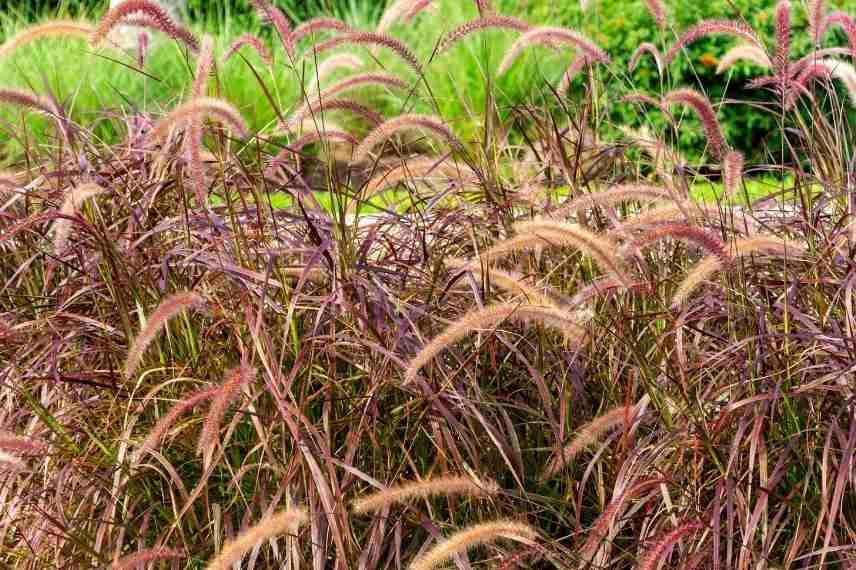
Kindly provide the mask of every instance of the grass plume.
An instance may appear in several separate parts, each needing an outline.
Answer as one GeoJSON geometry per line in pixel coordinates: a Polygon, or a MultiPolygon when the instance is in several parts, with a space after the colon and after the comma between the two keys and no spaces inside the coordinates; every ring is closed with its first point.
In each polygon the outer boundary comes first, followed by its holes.
{"type": "Polygon", "coordinates": [[[638,570],[655,570],[658,566],[661,560],[666,557],[677,542],[686,535],[700,530],[703,526],[699,523],[694,521],[684,521],[673,529],[664,534],[648,551],[643,557],[638,567],[638,570]]]}
{"type": "Polygon", "coordinates": [[[575,457],[578,453],[596,443],[606,434],[621,425],[630,423],[635,406],[624,406],[612,409],[595,418],[577,430],[573,438],[560,450],[553,455],[542,473],[542,481],[553,477],[575,457]]]}
{"type": "Polygon", "coordinates": [[[85,22],[65,20],[50,20],[22,29],[4,42],[0,47],[0,60],[4,59],[22,47],[38,39],[46,37],[66,37],[88,39],[94,30],[93,26],[85,22]]]}
{"type": "Polygon", "coordinates": [[[244,364],[227,372],[222,383],[213,399],[201,430],[197,447],[197,453],[210,457],[216,445],[222,420],[229,405],[238,398],[241,388],[251,382],[257,372],[244,364]]]}
{"type": "Polygon", "coordinates": [[[275,514],[266,518],[256,525],[241,533],[238,537],[224,545],[223,549],[215,559],[209,562],[205,570],[230,570],[235,563],[239,561],[246,552],[265,540],[283,534],[295,534],[301,525],[305,523],[308,517],[305,509],[299,508],[292,508],[275,514]]]}
{"type": "Polygon", "coordinates": [[[378,511],[394,504],[408,502],[414,499],[432,496],[442,496],[463,495],[471,497],[491,496],[499,491],[495,483],[488,481],[480,481],[468,476],[447,475],[420,481],[406,483],[379,491],[353,501],[351,511],[357,514],[363,514],[378,511]]]}
{"type": "Polygon", "coordinates": [[[304,38],[322,31],[338,32],[343,33],[352,32],[353,30],[348,24],[337,18],[327,17],[317,17],[306,21],[297,26],[292,34],[292,40],[295,44],[304,38]]]}
{"type": "Polygon", "coordinates": [[[390,50],[397,54],[418,75],[422,75],[422,67],[416,55],[401,41],[386,34],[371,32],[348,32],[314,45],[308,52],[308,56],[314,56],[338,47],[350,45],[366,45],[382,47],[390,50]]]}
{"type": "Polygon", "coordinates": [[[247,136],[248,130],[238,110],[229,103],[223,100],[209,97],[197,97],[178,106],[165,116],[155,123],[147,138],[150,143],[164,138],[173,127],[203,117],[215,118],[227,125],[242,136],[247,136]]]}
{"type": "Polygon", "coordinates": [[[413,114],[403,114],[385,121],[367,135],[355,151],[353,161],[358,162],[366,159],[373,148],[384,142],[397,133],[406,129],[416,129],[428,131],[444,141],[457,151],[463,149],[463,145],[449,128],[439,119],[435,117],[413,114]]]}
{"type": "Polygon", "coordinates": [[[716,71],[718,73],[722,73],[726,71],[739,61],[747,61],[765,69],[770,69],[773,64],[765,49],[751,44],[743,44],[731,48],[719,61],[716,71]]]}
{"type": "Polygon", "coordinates": [[[540,27],[531,29],[520,36],[508,49],[505,53],[497,71],[497,75],[502,75],[509,70],[524,49],[533,45],[546,44],[554,45],[561,44],[569,44],[578,49],[592,61],[608,63],[609,57],[604,50],[599,47],[592,41],[577,31],[565,28],[555,27],[540,27]]]}
{"type": "Polygon", "coordinates": [[[125,378],[130,378],[134,373],[146,349],[156,337],[160,330],[164,328],[169,320],[183,311],[191,307],[201,305],[204,301],[198,294],[190,292],[179,292],[164,298],[147,320],[145,325],[134,339],[128,351],[123,370],[125,378]]]}
{"type": "Polygon", "coordinates": [[[94,183],[87,183],[69,190],[66,194],[60,212],[63,217],[55,221],[53,225],[53,232],[54,236],[53,241],[54,252],[57,257],[61,256],[65,251],[72,225],[72,221],[68,218],[74,216],[86,201],[98,195],[107,192],[104,188],[94,183]]]}
{"type": "Polygon", "coordinates": [[[149,0],[126,0],[111,8],[99,22],[90,37],[90,43],[94,46],[99,44],[106,38],[110,31],[132,16],[140,15],[145,16],[140,23],[149,25],[163,32],[176,40],[181,42],[193,51],[199,51],[199,42],[193,33],[177,23],[157,4],[149,0]]]}
{"type": "Polygon", "coordinates": [[[260,38],[250,33],[243,33],[233,41],[220,60],[225,63],[243,47],[248,46],[252,48],[259,56],[266,65],[273,65],[273,59],[272,55],[260,38]]]}
{"type": "Polygon", "coordinates": [[[483,30],[492,29],[499,29],[516,31],[522,33],[531,29],[531,25],[519,18],[505,15],[491,15],[473,19],[459,26],[447,34],[443,39],[437,49],[438,53],[441,54],[451,49],[455,45],[473,33],[483,30]]]}
{"type": "Polygon", "coordinates": [[[626,285],[632,281],[627,275],[620,259],[613,253],[616,249],[615,244],[608,237],[590,232],[579,225],[555,220],[542,219],[514,224],[515,231],[522,236],[538,236],[555,245],[569,245],[578,249],[595,260],[603,270],[616,276],[620,281],[626,285]]]}
{"type": "Polygon", "coordinates": [[[604,191],[583,194],[563,204],[556,210],[549,215],[554,218],[564,218],[571,215],[576,215],[582,210],[597,207],[612,206],[629,201],[649,202],[656,201],[669,201],[674,199],[675,192],[656,186],[641,184],[621,184],[604,191]]]}
{"type": "Polygon", "coordinates": [[[481,329],[494,328],[507,321],[520,322],[526,324],[536,323],[556,330],[562,333],[566,341],[579,346],[587,335],[585,328],[576,315],[556,308],[516,303],[504,303],[489,306],[471,311],[452,323],[442,332],[425,345],[409,363],[405,371],[405,382],[409,383],[414,380],[419,370],[450,346],[472,333],[481,329]]]}
{"type": "Polygon", "coordinates": [[[526,544],[532,544],[538,539],[538,532],[531,526],[511,520],[499,520],[474,525],[455,533],[412,562],[409,570],[433,570],[449,559],[478,545],[488,544],[502,538],[512,540],[526,544]]]}
{"type": "Polygon", "coordinates": [[[689,45],[700,39],[713,35],[727,35],[736,37],[753,46],[763,50],[764,45],[752,28],[740,21],[726,20],[705,20],[693,26],[681,35],[672,45],[664,57],[664,64],[669,65],[678,53],[689,45]]]}
{"type": "Polygon", "coordinates": [[[143,564],[166,560],[173,560],[186,557],[186,553],[183,550],[161,547],[140,551],[123,557],[117,560],[110,566],[110,570],[134,570],[143,564]]]}
{"type": "Polygon", "coordinates": [[[681,88],[670,92],[664,95],[664,102],[671,104],[681,104],[691,107],[698,115],[707,137],[708,144],[715,157],[720,158],[728,147],[714,108],[706,96],[691,88],[681,88]]]}
{"type": "Polygon", "coordinates": [[[136,465],[141,461],[146,452],[156,448],[167,432],[181,416],[198,404],[211,399],[218,395],[222,387],[218,385],[191,393],[175,404],[169,410],[152,428],[131,456],[131,464],[136,465]]]}

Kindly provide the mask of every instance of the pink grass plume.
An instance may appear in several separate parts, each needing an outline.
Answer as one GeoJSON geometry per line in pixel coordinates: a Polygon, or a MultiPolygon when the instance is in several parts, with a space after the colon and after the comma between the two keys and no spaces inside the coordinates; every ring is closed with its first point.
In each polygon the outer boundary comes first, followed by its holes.
{"type": "Polygon", "coordinates": [[[137,336],[133,341],[128,351],[123,369],[125,378],[130,378],[135,371],[146,349],[166,325],[170,319],[187,309],[196,306],[202,305],[204,301],[198,294],[190,292],[183,292],[173,294],[163,299],[156,309],[149,317],[137,336]]]}

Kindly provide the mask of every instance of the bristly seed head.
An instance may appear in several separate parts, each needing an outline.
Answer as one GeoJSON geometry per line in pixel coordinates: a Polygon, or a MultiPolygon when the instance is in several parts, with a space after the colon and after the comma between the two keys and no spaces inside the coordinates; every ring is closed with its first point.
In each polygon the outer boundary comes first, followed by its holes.
{"type": "Polygon", "coordinates": [[[126,0],[108,11],[93,32],[90,39],[91,45],[98,45],[104,40],[110,31],[130,17],[143,14],[144,18],[141,23],[155,28],[186,45],[193,51],[198,51],[199,43],[197,39],[190,31],[176,23],[160,6],[149,0],[126,0]]]}

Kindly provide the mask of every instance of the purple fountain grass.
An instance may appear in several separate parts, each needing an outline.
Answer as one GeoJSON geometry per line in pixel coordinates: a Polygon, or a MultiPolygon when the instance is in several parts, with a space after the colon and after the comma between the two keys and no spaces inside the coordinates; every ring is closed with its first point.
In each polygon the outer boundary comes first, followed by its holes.
{"type": "Polygon", "coordinates": [[[274,64],[272,55],[260,38],[250,33],[244,33],[233,41],[221,59],[223,65],[244,46],[249,46],[256,52],[265,64],[270,65],[274,64]]]}
{"type": "Polygon", "coordinates": [[[514,230],[521,236],[530,236],[539,238],[556,245],[571,245],[596,261],[603,271],[613,275],[627,286],[633,281],[626,273],[622,260],[614,254],[616,246],[608,236],[591,232],[579,225],[551,219],[538,219],[514,224],[514,230]]]}
{"type": "Polygon", "coordinates": [[[557,88],[557,93],[564,95],[569,91],[571,84],[577,75],[584,69],[594,63],[591,59],[583,55],[584,56],[579,56],[567,67],[562,76],[561,82],[557,88]]]}
{"type": "MultiPolygon", "coordinates": [[[[324,130],[318,130],[305,133],[293,142],[288,145],[291,152],[298,152],[308,145],[321,141],[334,141],[343,142],[355,147],[360,143],[354,135],[342,130],[332,130],[328,129],[324,130]]],[[[279,153],[276,158],[271,160],[275,163],[282,153],[279,153]]]]}
{"type": "Polygon", "coordinates": [[[411,6],[402,17],[401,20],[404,24],[408,24],[413,20],[421,13],[427,10],[435,8],[434,0],[415,0],[411,5],[411,6]]]}
{"type": "Polygon", "coordinates": [[[475,3],[480,16],[485,17],[494,13],[495,11],[493,5],[492,0],[474,0],[475,3]]]}
{"type": "Polygon", "coordinates": [[[398,21],[406,23],[414,17],[421,11],[429,7],[434,0],[394,0],[385,10],[376,29],[377,33],[384,33],[398,21]]]}
{"type": "Polygon", "coordinates": [[[412,69],[420,76],[422,72],[422,67],[416,55],[401,41],[385,34],[370,32],[348,32],[334,37],[314,45],[307,51],[307,57],[315,57],[319,54],[344,45],[373,45],[386,48],[394,52],[412,69]]]}
{"type": "Polygon", "coordinates": [[[364,66],[364,62],[358,57],[352,54],[344,53],[340,53],[332,56],[319,63],[315,71],[312,84],[321,84],[329,75],[338,70],[343,69],[350,71],[356,71],[364,66]]]}
{"type": "Polygon", "coordinates": [[[206,97],[199,97],[191,100],[179,106],[155,123],[151,131],[147,134],[146,141],[150,143],[163,139],[174,126],[180,125],[197,117],[204,117],[215,118],[227,125],[242,136],[248,136],[247,128],[239,112],[229,103],[224,100],[206,97]]]}
{"type": "Polygon", "coordinates": [[[421,369],[448,347],[478,330],[494,328],[508,321],[530,324],[537,323],[557,330],[562,333],[566,341],[578,346],[581,345],[587,334],[585,327],[574,314],[556,308],[516,303],[504,303],[489,306],[471,311],[452,323],[441,333],[424,346],[416,356],[409,362],[405,371],[405,383],[411,383],[421,369]]]}
{"type": "Polygon", "coordinates": [[[386,171],[379,172],[366,183],[363,195],[366,200],[381,190],[398,184],[403,181],[424,179],[434,177],[444,177],[456,181],[461,185],[470,183],[474,184],[478,182],[478,174],[466,165],[449,162],[435,157],[427,156],[405,159],[398,165],[386,171]]]}
{"type": "Polygon", "coordinates": [[[364,105],[351,99],[341,98],[333,98],[318,100],[314,98],[309,103],[298,109],[288,118],[287,123],[276,129],[274,133],[292,132],[298,129],[301,124],[310,117],[314,117],[320,113],[330,111],[347,111],[362,118],[375,128],[384,123],[383,116],[364,105]]]}
{"type": "Polygon", "coordinates": [[[727,20],[706,20],[692,27],[679,37],[664,56],[664,64],[669,65],[678,53],[690,44],[698,40],[711,35],[720,34],[735,36],[756,47],[763,49],[764,45],[752,28],[742,22],[727,20]]]}
{"type": "Polygon", "coordinates": [[[447,475],[439,477],[434,477],[423,481],[411,482],[381,490],[353,501],[351,511],[357,514],[362,514],[379,511],[397,503],[404,503],[419,498],[426,498],[432,496],[446,496],[463,495],[469,497],[493,496],[499,492],[499,488],[494,482],[478,480],[468,476],[447,475]]]}
{"type": "Polygon", "coordinates": [[[333,142],[339,142],[347,144],[354,148],[359,144],[358,139],[353,135],[343,130],[331,128],[330,125],[325,123],[324,128],[320,128],[308,131],[292,142],[287,147],[283,149],[265,165],[265,176],[272,176],[278,167],[285,165],[292,165],[294,161],[295,156],[301,152],[306,146],[322,141],[333,142]]]}
{"type": "Polygon", "coordinates": [[[353,162],[360,162],[366,159],[371,151],[378,145],[383,143],[400,131],[405,130],[417,129],[430,132],[445,142],[455,150],[463,150],[463,145],[454,134],[439,118],[415,114],[404,114],[388,120],[377,127],[365,137],[354,153],[353,162]]]}
{"type": "Polygon", "coordinates": [[[511,555],[503,558],[501,565],[497,566],[495,570],[514,570],[521,567],[524,562],[531,564],[536,563],[545,556],[544,547],[537,544],[521,547],[518,551],[511,555]]]}
{"type": "Polygon", "coordinates": [[[433,570],[457,554],[465,552],[474,546],[491,543],[501,538],[509,539],[526,544],[533,544],[538,539],[539,533],[531,526],[511,520],[499,520],[474,525],[457,532],[411,562],[410,570],[433,570]]]}
{"type": "Polygon", "coordinates": [[[297,26],[292,34],[292,42],[296,44],[304,38],[322,31],[328,31],[346,33],[354,31],[348,24],[337,18],[327,17],[318,17],[306,21],[297,26]]]}
{"type": "Polygon", "coordinates": [[[645,4],[653,17],[658,27],[662,29],[665,29],[667,25],[667,11],[663,0],[645,0],[645,4]]]}
{"type": "Polygon", "coordinates": [[[575,198],[564,203],[555,211],[550,213],[550,217],[558,219],[577,214],[581,210],[601,206],[611,206],[630,201],[650,202],[655,201],[674,201],[675,191],[666,188],[644,184],[622,184],[610,188],[604,191],[582,194],[575,198]]]}
{"type": "Polygon", "coordinates": [[[267,0],[249,0],[254,7],[263,21],[273,26],[280,38],[280,40],[289,57],[294,57],[295,49],[291,28],[287,18],[282,12],[267,0]]]}
{"type": "Polygon", "coordinates": [[[190,92],[190,98],[199,98],[206,96],[206,89],[214,68],[213,39],[210,35],[205,35],[202,39],[197,59],[190,92]]]}
{"type": "Polygon", "coordinates": [[[727,152],[723,160],[722,173],[723,171],[723,184],[726,198],[734,198],[739,190],[742,182],[744,163],[744,155],[738,151],[732,150],[727,152]]]}
{"type": "Polygon", "coordinates": [[[141,69],[145,68],[145,63],[149,52],[150,44],[150,34],[144,30],[139,32],[137,39],[137,66],[141,69]]]}
{"type": "Polygon", "coordinates": [[[194,306],[202,305],[204,301],[198,294],[190,292],[179,292],[171,295],[162,300],[156,309],[148,318],[145,325],[134,339],[128,351],[123,370],[125,378],[130,378],[137,368],[145,350],[156,337],[160,330],[164,328],[169,320],[185,310],[194,306]]]}
{"type": "Polygon", "coordinates": [[[709,147],[716,158],[721,158],[728,146],[722,133],[722,129],[713,106],[706,96],[691,88],[683,88],[668,92],[663,96],[663,101],[668,104],[681,104],[691,107],[698,115],[706,135],[709,147]]]}
{"type": "Polygon", "coordinates": [[[27,437],[19,436],[11,433],[0,431],[0,449],[9,452],[15,452],[19,454],[34,454],[43,452],[47,446],[43,442],[27,437]]]}
{"type": "Polygon", "coordinates": [[[95,183],[88,183],[69,190],[66,194],[63,203],[59,213],[63,216],[54,222],[52,229],[54,235],[53,240],[53,244],[54,254],[59,258],[65,251],[72,226],[72,222],[69,218],[75,215],[86,201],[107,191],[103,188],[95,183]]]}
{"type": "Polygon", "coordinates": [[[813,42],[817,47],[822,41],[823,31],[826,9],[824,0],[807,0],[807,11],[809,30],[813,42]]]}
{"type": "Polygon", "coordinates": [[[845,33],[852,56],[856,58],[856,18],[844,12],[836,11],[830,13],[825,17],[821,34],[821,39],[830,27],[837,26],[841,27],[845,33]]]}
{"type": "Polygon", "coordinates": [[[200,390],[187,395],[181,400],[173,405],[167,413],[156,423],[136,449],[130,459],[131,465],[137,465],[148,451],[156,448],[167,432],[175,423],[177,419],[198,404],[213,398],[219,394],[222,388],[220,385],[200,390]]]}
{"type": "Polygon", "coordinates": [[[578,429],[571,441],[560,450],[554,453],[542,473],[541,478],[544,482],[554,476],[563,468],[580,452],[599,441],[606,434],[622,425],[629,426],[632,422],[635,405],[614,408],[602,414],[578,429]]]}
{"type": "Polygon", "coordinates": [[[774,67],[778,76],[783,79],[787,76],[788,70],[788,64],[790,60],[791,42],[791,6],[789,0],[780,0],[776,6],[775,19],[775,54],[773,59],[774,67]]]}
{"type": "Polygon", "coordinates": [[[839,79],[844,84],[853,105],[856,106],[856,68],[851,64],[842,61],[829,59],[823,59],[816,64],[806,68],[798,79],[800,85],[806,86],[813,78],[826,76],[839,79]],[[824,68],[827,73],[822,73],[824,68]]]}
{"type": "Polygon", "coordinates": [[[635,49],[628,63],[628,68],[630,72],[633,72],[641,58],[646,53],[650,53],[653,57],[657,66],[658,74],[662,75],[664,66],[663,65],[663,57],[659,49],[653,44],[649,42],[644,42],[635,49]]]}
{"type": "Polygon", "coordinates": [[[90,41],[91,45],[98,45],[106,38],[109,32],[117,26],[124,23],[129,17],[141,14],[145,17],[141,23],[146,24],[165,33],[174,39],[183,43],[193,51],[198,51],[199,43],[196,37],[188,30],[174,21],[160,6],[149,0],[126,0],[108,11],[91,34],[90,41]]]}
{"type": "Polygon", "coordinates": [[[661,560],[668,556],[674,546],[685,536],[702,529],[703,525],[696,521],[683,521],[670,531],[661,536],[643,556],[637,570],[656,570],[661,560]]]}
{"type": "Polygon", "coordinates": [[[94,31],[94,27],[90,23],[65,20],[50,20],[22,29],[3,43],[0,47],[0,59],[6,58],[22,47],[38,39],[46,37],[67,37],[88,39],[94,31]]]}
{"type": "Polygon", "coordinates": [[[544,289],[540,287],[536,288],[528,284],[524,275],[518,273],[505,271],[491,266],[482,266],[478,263],[478,259],[468,260],[453,258],[446,258],[446,264],[451,267],[479,274],[486,283],[499,288],[510,294],[521,297],[529,304],[544,306],[553,306],[560,308],[555,300],[563,297],[561,293],[548,286],[544,289]]]}
{"type": "MultiPolygon", "coordinates": [[[[197,115],[190,118],[185,141],[185,148],[187,153],[191,187],[196,195],[197,203],[201,206],[207,203],[208,195],[208,179],[202,159],[203,130],[202,117],[197,115]]],[[[197,100],[205,96],[208,82],[214,68],[213,39],[206,34],[202,39],[191,89],[191,100],[197,100]]]]}
{"type": "Polygon", "coordinates": [[[197,448],[197,454],[203,455],[206,459],[207,465],[218,440],[221,422],[229,405],[239,397],[242,388],[252,382],[256,375],[256,371],[250,367],[242,364],[238,367],[227,372],[222,383],[213,399],[200,432],[197,448]]]}
{"type": "Polygon", "coordinates": [[[574,46],[594,62],[603,63],[609,63],[610,59],[604,50],[599,47],[592,41],[579,32],[567,28],[553,27],[537,27],[523,33],[507,50],[497,71],[497,75],[502,75],[509,69],[525,48],[532,46],[548,44],[554,46],[558,44],[568,44],[574,46]]]}
{"type": "Polygon", "coordinates": [[[739,61],[747,61],[765,69],[769,69],[773,67],[773,63],[765,49],[749,44],[734,46],[719,60],[716,71],[718,73],[722,73],[730,68],[739,61]]]}
{"type": "Polygon", "coordinates": [[[10,104],[18,107],[29,108],[50,115],[54,115],[51,105],[48,101],[36,95],[20,90],[8,88],[0,88],[0,103],[10,104]]]}
{"type": "Polygon", "coordinates": [[[739,258],[756,253],[762,253],[777,256],[792,257],[796,254],[805,253],[806,249],[803,245],[793,241],[772,236],[762,235],[751,235],[732,242],[725,259],[718,255],[708,255],[696,264],[687,274],[673,296],[671,304],[675,308],[679,308],[696,288],[739,258]]]}
{"type": "Polygon", "coordinates": [[[581,307],[598,297],[604,294],[611,294],[622,291],[640,292],[648,295],[652,295],[652,288],[649,283],[642,281],[634,281],[627,286],[614,276],[608,275],[599,278],[579,289],[569,302],[568,306],[573,307],[581,307]]]}
{"type": "Polygon", "coordinates": [[[318,93],[308,95],[309,99],[323,100],[348,91],[372,85],[383,87],[393,90],[405,90],[409,88],[410,84],[394,75],[386,73],[377,73],[371,72],[348,77],[324,89],[318,93]]]}
{"type": "Polygon", "coordinates": [[[133,570],[144,564],[149,563],[166,560],[174,560],[186,557],[186,552],[179,549],[172,549],[164,547],[158,547],[150,549],[144,550],[123,557],[117,560],[110,566],[110,570],[133,570]]]}
{"type": "Polygon", "coordinates": [[[640,93],[633,92],[625,95],[620,100],[624,102],[648,105],[658,108],[668,118],[671,123],[675,123],[675,118],[669,108],[668,104],[651,96],[640,93]]]}
{"type": "Polygon", "coordinates": [[[240,560],[244,554],[265,540],[283,534],[295,534],[301,525],[308,521],[308,516],[305,509],[293,508],[267,517],[256,525],[246,530],[233,540],[225,544],[219,555],[207,564],[204,570],[230,570],[236,562],[240,560]]]}
{"type": "Polygon", "coordinates": [[[723,262],[729,257],[722,242],[715,234],[693,225],[682,223],[666,223],[652,228],[633,240],[628,244],[628,248],[641,248],[655,243],[664,238],[670,238],[695,243],[707,253],[716,256],[723,262]]]}
{"type": "Polygon", "coordinates": [[[599,546],[609,537],[609,530],[616,519],[620,517],[627,502],[650,488],[660,486],[666,481],[662,478],[647,478],[636,482],[613,499],[595,521],[589,531],[586,541],[580,549],[583,560],[591,561],[599,546]]]}
{"type": "Polygon", "coordinates": [[[682,220],[693,221],[710,217],[718,219],[721,213],[719,205],[698,203],[690,201],[659,206],[636,214],[627,218],[615,226],[616,231],[624,231],[641,228],[652,225],[682,220]]]}
{"type": "Polygon", "coordinates": [[[519,32],[525,32],[531,29],[531,25],[523,20],[512,16],[500,15],[490,15],[471,20],[459,26],[445,35],[436,51],[441,54],[447,51],[474,32],[489,29],[502,29],[511,30],[519,32]]]}
{"type": "Polygon", "coordinates": [[[26,465],[20,458],[0,449],[0,473],[7,472],[17,472],[26,469],[26,465]]]}
{"type": "Polygon", "coordinates": [[[710,280],[711,277],[723,269],[724,265],[722,260],[719,256],[711,255],[704,258],[695,265],[687,274],[673,295],[671,301],[671,306],[676,309],[685,303],[691,293],[704,282],[710,280]]]}

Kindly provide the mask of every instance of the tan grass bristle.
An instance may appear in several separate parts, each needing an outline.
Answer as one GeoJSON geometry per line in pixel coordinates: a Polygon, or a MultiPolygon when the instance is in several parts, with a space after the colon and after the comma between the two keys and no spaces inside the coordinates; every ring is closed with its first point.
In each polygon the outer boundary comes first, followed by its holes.
{"type": "Polygon", "coordinates": [[[566,341],[576,345],[581,345],[587,334],[584,323],[580,322],[577,315],[556,308],[515,303],[503,303],[489,306],[471,311],[452,323],[441,333],[428,342],[409,363],[405,372],[405,383],[414,380],[419,370],[447,348],[475,331],[493,328],[507,321],[518,322],[527,324],[536,323],[556,330],[562,333],[566,341]]]}
{"type": "Polygon", "coordinates": [[[499,520],[477,524],[464,529],[452,535],[444,541],[438,544],[411,563],[410,570],[433,570],[457,554],[467,551],[474,546],[492,543],[502,538],[516,541],[527,545],[535,543],[538,537],[538,532],[532,527],[526,524],[511,520],[499,520]]]}
{"type": "Polygon", "coordinates": [[[576,248],[596,261],[602,270],[614,275],[627,286],[633,281],[626,274],[622,260],[614,253],[617,249],[615,244],[608,236],[592,233],[579,225],[555,220],[540,219],[526,222],[521,222],[514,224],[514,230],[521,236],[536,236],[541,237],[556,245],[569,245],[576,248]]]}
{"type": "Polygon", "coordinates": [[[306,510],[301,508],[293,508],[278,513],[266,518],[256,525],[243,532],[235,539],[225,544],[221,551],[204,569],[209,570],[231,570],[233,564],[239,561],[244,554],[265,540],[283,534],[295,534],[301,525],[307,521],[308,517],[306,510]]]}
{"type": "Polygon", "coordinates": [[[0,59],[7,57],[20,48],[38,39],[52,36],[88,39],[95,28],[89,23],[66,20],[50,20],[22,29],[3,43],[0,47],[0,59]]]}
{"type": "Polygon", "coordinates": [[[407,113],[388,120],[377,127],[366,136],[354,153],[354,162],[359,162],[366,159],[373,148],[387,140],[395,134],[405,129],[417,129],[430,132],[457,150],[461,150],[463,146],[453,133],[440,119],[436,117],[407,113]]]}
{"type": "Polygon", "coordinates": [[[595,418],[577,430],[573,438],[560,450],[554,453],[541,475],[542,480],[546,480],[552,477],[570,462],[578,453],[596,443],[607,433],[624,424],[628,424],[632,419],[635,405],[614,408],[595,418]]]}
{"type": "Polygon", "coordinates": [[[123,369],[125,378],[130,378],[133,374],[141,359],[145,350],[169,320],[183,311],[191,307],[201,305],[204,301],[198,294],[190,292],[181,292],[170,295],[163,300],[149,317],[145,325],[134,339],[128,351],[123,369]]]}
{"type": "Polygon", "coordinates": [[[67,244],[73,222],[67,218],[75,215],[86,201],[98,195],[107,192],[104,188],[94,183],[87,183],[68,191],[64,199],[60,212],[63,217],[56,220],[53,225],[53,243],[55,255],[60,256],[63,254],[67,244]]]}
{"type": "Polygon", "coordinates": [[[378,511],[397,503],[405,503],[414,499],[425,498],[431,496],[444,496],[463,495],[471,497],[480,497],[494,495],[499,491],[497,485],[490,481],[480,481],[468,476],[462,476],[448,475],[415,482],[411,482],[388,488],[357,499],[352,504],[352,512],[359,514],[378,511]]]}
{"type": "Polygon", "coordinates": [[[151,131],[147,136],[147,142],[153,142],[163,138],[173,126],[179,125],[199,117],[210,117],[215,118],[227,125],[243,137],[247,135],[247,128],[239,112],[229,103],[223,100],[209,97],[199,97],[182,104],[156,122],[151,131]]]}

